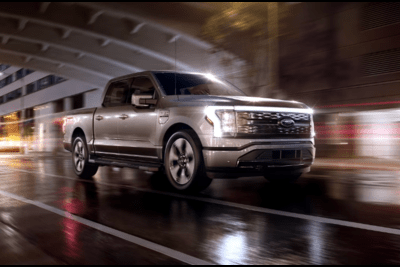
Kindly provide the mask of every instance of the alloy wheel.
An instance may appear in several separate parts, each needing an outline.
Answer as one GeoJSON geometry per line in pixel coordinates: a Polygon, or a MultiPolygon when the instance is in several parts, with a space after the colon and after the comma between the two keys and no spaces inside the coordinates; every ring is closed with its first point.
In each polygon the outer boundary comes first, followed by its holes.
{"type": "Polygon", "coordinates": [[[75,167],[78,172],[82,172],[83,169],[85,164],[85,149],[84,149],[82,141],[78,141],[75,146],[74,153],[74,161],[75,167]]]}
{"type": "Polygon", "coordinates": [[[169,166],[172,177],[176,183],[180,185],[184,185],[191,181],[194,174],[195,164],[193,148],[187,140],[183,138],[179,138],[173,143],[170,149],[169,154],[169,166]]]}

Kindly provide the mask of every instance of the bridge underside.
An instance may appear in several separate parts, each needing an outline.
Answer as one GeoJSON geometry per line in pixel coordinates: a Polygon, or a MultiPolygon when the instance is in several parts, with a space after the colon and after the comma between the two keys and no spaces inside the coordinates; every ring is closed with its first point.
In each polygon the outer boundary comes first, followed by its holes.
{"type": "MultiPolygon", "coordinates": [[[[202,72],[210,72],[224,76],[229,75],[228,71],[219,65],[219,57],[234,57],[223,52],[213,53],[211,45],[194,36],[199,36],[201,24],[207,16],[207,12],[182,3],[156,3],[152,4],[136,3],[77,3],[35,2],[19,3],[8,2],[3,4],[0,12],[0,62],[6,64],[39,70],[82,81],[102,88],[109,79],[134,72],[157,69],[202,72]]],[[[235,66],[230,66],[230,72],[237,71],[244,62],[235,59],[235,66]]]]}

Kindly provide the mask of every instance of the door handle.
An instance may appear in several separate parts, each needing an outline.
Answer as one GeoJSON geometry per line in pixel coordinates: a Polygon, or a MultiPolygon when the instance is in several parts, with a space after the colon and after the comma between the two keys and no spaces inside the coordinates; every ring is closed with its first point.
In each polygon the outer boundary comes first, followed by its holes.
{"type": "Polygon", "coordinates": [[[101,119],[102,121],[103,117],[99,115],[97,117],[96,115],[96,120],[100,121],[101,119]]]}
{"type": "Polygon", "coordinates": [[[118,117],[123,120],[124,120],[128,118],[129,116],[125,114],[123,114],[118,117]]]}

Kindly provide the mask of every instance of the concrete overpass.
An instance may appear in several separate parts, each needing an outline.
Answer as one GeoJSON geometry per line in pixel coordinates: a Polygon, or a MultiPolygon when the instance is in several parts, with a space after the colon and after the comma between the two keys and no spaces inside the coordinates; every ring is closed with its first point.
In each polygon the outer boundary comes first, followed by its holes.
{"type": "Polygon", "coordinates": [[[199,38],[202,23],[212,12],[208,4],[172,3],[94,3],[28,2],[24,3],[12,2],[3,3],[0,12],[0,63],[8,64],[38,70],[82,81],[94,86],[103,87],[108,80],[114,77],[143,70],[156,69],[175,69],[189,71],[211,72],[226,77],[232,72],[240,72],[240,66],[245,63],[238,59],[234,61],[234,65],[226,68],[219,65],[219,58],[224,57],[235,57],[224,52],[213,53],[213,47],[199,38]]]}

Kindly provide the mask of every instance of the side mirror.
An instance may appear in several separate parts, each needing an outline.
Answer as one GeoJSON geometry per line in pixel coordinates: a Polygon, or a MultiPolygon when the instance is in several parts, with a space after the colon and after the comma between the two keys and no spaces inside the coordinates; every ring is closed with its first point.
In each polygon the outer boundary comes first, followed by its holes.
{"type": "Polygon", "coordinates": [[[139,107],[147,107],[151,104],[155,105],[157,102],[157,100],[156,99],[152,99],[152,96],[150,95],[132,95],[131,100],[131,104],[136,106],[139,107]]]}

